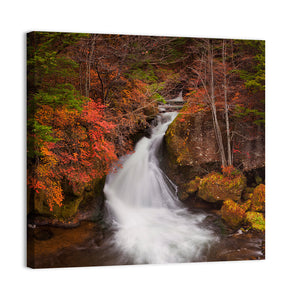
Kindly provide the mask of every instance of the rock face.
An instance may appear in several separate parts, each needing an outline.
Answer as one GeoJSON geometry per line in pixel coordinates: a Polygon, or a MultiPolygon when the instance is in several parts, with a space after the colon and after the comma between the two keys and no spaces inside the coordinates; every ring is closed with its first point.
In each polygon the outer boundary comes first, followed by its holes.
{"type": "Polygon", "coordinates": [[[165,135],[166,149],[170,162],[180,168],[191,167],[196,168],[195,172],[204,174],[207,166],[210,164],[218,164],[219,159],[217,153],[218,151],[215,139],[213,126],[210,114],[205,114],[201,112],[195,115],[186,115],[183,117],[180,113],[169,127],[165,135]]]}
{"type": "MultiPolygon", "coordinates": [[[[166,131],[164,147],[162,153],[164,160],[162,160],[162,167],[171,180],[177,185],[179,198],[183,201],[191,200],[196,204],[201,202],[221,206],[219,213],[226,224],[233,229],[243,228],[263,232],[265,227],[264,222],[265,193],[264,178],[265,150],[264,145],[264,132],[259,126],[251,123],[247,124],[240,124],[235,120],[231,120],[232,131],[239,133],[234,136],[233,144],[234,154],[234,164],[239,169],[233,169],[233,173],[226,173],[226,169],[221,170],[221,164],[210,112],[202,111],[195,114],[187,115],[179,114],[166,131]]],[[[225,141],[225,125],[220,122],[221,130],[224,134],[223,141],[225,141]]]]}
{"type": "MultiPolygon", "coordinates": [[[[164,151],[164,155],[166,163],[162,166],[168,175],[180,188],[183,183],[191,180],[197,176],[202,176],[207,174],[212,171],[220,169],[221,164],[213,126],[211,112],[207,111],[201,111],[195,114],[179,114],[169,127],[165,136],[164,151]]],[[[234,152],[233,159],[234,165],[239,167],[243,172],[250,172],[255,169],[264,168],[265,164],[265,156],[264,133],[263,129],[259,125],[242,123],[237,119],[231,119],[230,124],[233,129],[232,132],[239,133],[234,135],[234,152]]],[[[225,146],[226,132],[222,116],[220,114],[219,119],[219,123],[223,136],[223,142],[225,146]]]]}

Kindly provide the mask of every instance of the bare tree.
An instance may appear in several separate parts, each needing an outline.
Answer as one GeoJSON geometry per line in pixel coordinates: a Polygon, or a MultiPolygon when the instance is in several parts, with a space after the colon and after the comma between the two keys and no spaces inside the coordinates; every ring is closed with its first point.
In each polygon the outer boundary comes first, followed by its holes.
{"type": "Polygon", "coordinates": [[[214,75],[214,66],[213,62],[214,58],[213,45],[212,41],[209,41],[208,46],[208,60],[209,64],[210,80],[210,87],[211,91],[209,97],[208,97],[213,117],[213,123],[215,131],[216,139],[218,144],[221,157],[222,165],[227,167],[227,163],[225,153],[222,136],[218,120],[216,107],[215,102],[215,96],[214,75]]]}
{"type": "Polygon", "coordinates": [[[230,128],[229,123],[229,119],[228,92],[227,78],[226,61],[226,44],[225,40],[223,40],[222,45],[222,61],[223,65],[224,85],[223,83],[224,91],[224,99],[225,119],[226,125],[227,145],[227,151],[228,165],[232,165],[232,160],[231,145],[230,128]]]}

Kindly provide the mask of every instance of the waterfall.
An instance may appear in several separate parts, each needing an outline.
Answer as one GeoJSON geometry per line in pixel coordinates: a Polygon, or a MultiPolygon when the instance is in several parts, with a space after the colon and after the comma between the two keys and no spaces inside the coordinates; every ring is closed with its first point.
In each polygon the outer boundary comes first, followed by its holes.
{"type": "Polygon", "coordinates": [[[199,261],[203,260],[203,255],[215,237],[212,232],[204,228],[201,224],[205,218],[206,214],[192,214],[183,206],[177,196],[177,188],[159,167],[158,152],[165,133],[169,125],[176,117],[176,111],[159,115],[157,124],[152,130],[151,138],[144,137],[137,143],[134,153],[121,159],[122,167],[108,175],[105,185],[104,190],[107,199],[106,204],[110,220],[114,229],[112,240],[113,244],[120,252],[123,257],[135,264],[148,263],[169,263],[199,261]]]}

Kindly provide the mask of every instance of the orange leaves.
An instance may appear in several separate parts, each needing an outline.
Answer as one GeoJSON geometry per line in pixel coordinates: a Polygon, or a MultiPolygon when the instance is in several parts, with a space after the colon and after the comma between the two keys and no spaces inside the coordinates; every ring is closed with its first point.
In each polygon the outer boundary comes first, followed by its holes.
{"type": "Polygon", "coordinates": [[[39,193],[42,189],[47,201],[51,211],[54,205],[62,205],[64,197],[61,185],[61,180],[66,180],[73,189],[75,193],[94,179],[103,177],[108,171],[111,165],[117,158],[114,145],[107,138],[107,134],[114,129],[115,125],[104,120],[103,106],[90,99],[86,102],[81,111],[62,106],[54,109],[46,105],[40,107],[37,111],[36,118],[41,125],[51,126],[52,136],[57,141],[53,142],[49,142],[41,140],[39,147],[40,158],[39,163],[36,167],[33,174],[29,177],[29,186],[39,193]]]}
{"type": "Polygon", "coordinates": [[[50,210],[51,212],[53,209],[53,207],[56,203],[56,205],[61,206],[63,201],[63,192],[61,186],[59,182],[54,180],[50,178],[46,178],[45,181],[47,185],[44,191],[50,210]]]}

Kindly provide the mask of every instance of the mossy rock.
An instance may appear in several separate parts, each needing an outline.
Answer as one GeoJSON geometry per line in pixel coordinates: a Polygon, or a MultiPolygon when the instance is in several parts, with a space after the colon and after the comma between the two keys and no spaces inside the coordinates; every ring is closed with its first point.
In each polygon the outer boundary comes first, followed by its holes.
{"type": "Polygon", "coordinates": [[[258,174],[255,178],[255,181],[257,185],[261,184],[263,181],[263,180],[258,174]]]}
{"type": "Polygon", "coordinates": [[[209,202],[215,202],[221,200],[230,199],[237,202],[241,199],[242,192],[246,186],[246,177],[241,174],[233,178],[229,178],[219,173],[212,172],[199,181],[197,196],[202,199],[209,202]]]}
{"type": "Polygon", "coordinates": [[[54,204],[51,211],[47,201],[47,197],[43,191],[34,194],[33,205],[33,211],[41,215],[47,216],[50,218],[54,218],[62,220],[66,220],[71,218],[75,216],[78,211],[79,206],[91,197],[94,198],[103,193],[103,187],[105,178],[101,179],[96,179],[92,182],[88,184],[83,188],[80,189],[80,194],[77,190],[75,193],[71,187],[64,189],[64,199],[61,206],[54,204]]]}
{"type": "Polygon", "coordinates": [[[193,149],[190,149],[190,145],[188,141],[189,139],[189,133],[190,121],[187,116],[185,122],[179,121],[184,117],[180,112],[169,126],[165,134],[166,147],[168,152],[169,158],[172,164],[179,166],[194,166],[195,162],[193,158],[193,149]]]}
{"type": "Polygon", "coordinates": [[[251,199],[248,199],[248,200],[242,203],[240,203],[240,206],[246,211],[248,211],[251,207],[251,203],[252,205],[251,199]]]}
{"type": "Polygon", "coordinates": [[[78,209],[79,205],[83,199],[83,195],[79,196],[65,197],[65,198],[61,206],[60,206],[56,204],[53,205],[52,211],[51,212],[45,195],[42,190],[40,193],[35,195],[34,204],[34,208],[37,213],[44,215],[48,215],[52,217],[60,218],[65,219],[69,218],[75,215],[78,209]]]}
{"type": "Polygon", "coordinates": [[[253,192],[253,195],[251,199],[252,204],[251,205],[251,209],[252,211],[263,212],[265,211],[265,185],[263,184],[261,184],[255,188],[253,192]]]}
{"type": "Polygon", "coordinates": [[[253,194],[254,188],[252,187],[246,187],[245,189],[245,193],[252,194],[253,194]]]}
{"type": "Polygon", "coordinates": [[[201,178],[196,176],[197,177],[193,180],[192,180],[187,184],[185,188],[185,192],[189,194],[192,194],[198,191],[199,184],[201,180],[201,178]]]}
{"type": "Polygon", "coordinates": [[[221,209],[221,216],[223,220],[224,220],[226,224],[233,228],[237,228],[241,226],[245,218],[245,209],[238,204],[234,201],[230,199],[226,199],[228,200],[225,200],[221,209]]]}
{"type": "Polygon", "coordinates": [[[246,201],[252,198],[253,194],[254,188],[250,187],[246,187],[243,192],[242,194],[242,198],[246,201]]]}
{"type": "Polygon", "coordinates": [[[265,231],[265,219],[262,213],[250,211],[245,214],[245,223],[252,229],[263,232],[265,231]]]}

